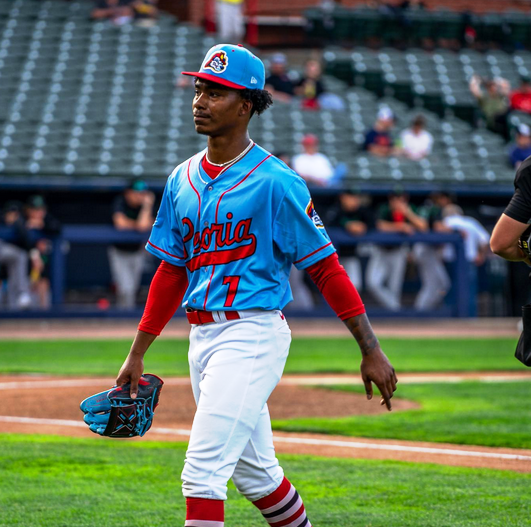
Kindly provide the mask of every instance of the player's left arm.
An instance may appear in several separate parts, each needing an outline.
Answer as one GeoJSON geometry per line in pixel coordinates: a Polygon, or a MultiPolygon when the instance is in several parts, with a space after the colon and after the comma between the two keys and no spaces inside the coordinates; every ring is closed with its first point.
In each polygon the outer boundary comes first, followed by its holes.
{"type": "Polygon", "coordinates": [[[385,404],[388,410],[392,409],[391,400],[398,381],[394,368],[383,351],[377,338],[373,331],[360,296],[344,269],[339,263],[336,252],[309,267],[306,270],[338,317],[344,322],[358,343],[362,355],[361,372],[368,400],[373,396],[372,382],[378,387],[382,396],[381,404],[385,404]]]}

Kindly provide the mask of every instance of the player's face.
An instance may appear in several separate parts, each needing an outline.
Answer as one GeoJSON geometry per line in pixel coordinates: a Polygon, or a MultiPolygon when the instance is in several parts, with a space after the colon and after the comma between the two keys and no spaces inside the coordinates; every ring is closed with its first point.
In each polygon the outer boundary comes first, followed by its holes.
{"type": "Polygon", "coordinates": [[[195,83],[195,95],[193,101],[193,113],[196,132],[202,134],[214,137],[222,135],[228,131],[238,126],[242,123],[242,119],[248,112],[246,108],[248,101],[244,101],[236,89],[230,89],[218,84],[197,80],[195,83]]]}

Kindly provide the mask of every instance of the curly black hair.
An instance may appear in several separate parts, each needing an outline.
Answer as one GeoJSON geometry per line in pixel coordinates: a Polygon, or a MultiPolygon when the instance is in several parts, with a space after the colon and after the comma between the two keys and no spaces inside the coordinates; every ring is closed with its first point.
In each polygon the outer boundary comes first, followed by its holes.
{"type": "Polygon", "coordinates": [[[246,88],[240,91],[241,97],[245,100],[249,100],[252,104],[252,108],[250,116],[251,117],[255,114],[260,115],[273,104],[272,96],[267,90],[263,89],[248,89],[246,88]]]}

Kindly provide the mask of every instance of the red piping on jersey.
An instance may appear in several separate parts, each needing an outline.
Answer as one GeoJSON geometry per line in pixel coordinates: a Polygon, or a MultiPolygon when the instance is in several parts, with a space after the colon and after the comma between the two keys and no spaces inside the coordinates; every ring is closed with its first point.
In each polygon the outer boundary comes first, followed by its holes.
{"type": "Polygon", "coordinates": [[[174,258],[182,260],[186,258],[178,256],[170,253],[155,245],[148,240],[149,241],[147,243],[151,246],[165,254],[174,258]]]}
{"type": "MultiPolygon", "coordinates": [[[[226,194],[234,189],[242,183],[264,162],[272,156],[270,154],[266,157],[251,170],[247,175],[231,188],[222,193],[218,201],[216,208],[215,218],[216,224],[218,221],[218,214],[219,208],[221,201],[225,194],[226,194]]],[[[205,298],[203,309],[206,310],[206,305],[208,297],[210,287],[214,273],[215,269],[215,265],[214,265],[207,288],[205,298]]],[[[215,251],[217,248],[217,241],[216,243],[215,251]]],[[[254,144],[251,149],[254,148],[254,144]]]]}
{"type": "Polygon", "coordinates": [[[299,263],[308,258],[327,247],[333,244],[330,241],[329,243],[323,246],[309,254],[302,258],[298,260],[293,262],[295,264],[299,263]]]}
{"type": "Polygon", "coordinates": [[[198,209],[198,217],[200,217],[201,204],[201,200],[200,195],[198,191],[194,186],[192,183],[190,175],[190,171],[191,159],[190,160],[187,169],[187,174],[188,180],[190,184],[197,196],[199,204],[198,209]]]}

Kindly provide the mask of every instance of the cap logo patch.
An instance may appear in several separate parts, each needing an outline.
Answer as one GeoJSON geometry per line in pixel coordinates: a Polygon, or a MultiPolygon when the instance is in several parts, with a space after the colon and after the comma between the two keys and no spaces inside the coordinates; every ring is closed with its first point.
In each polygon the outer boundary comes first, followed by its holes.
{"type": "Polygon", "coordinates": [[[305,211],[308,216],[312,221],[317,229],[324,229],[324,225],[321,219],[314,208],[313,202],[310,198],[310,200],[305,210],[305,211]]]}
{"type": "Polygon", "coordinates": [[[253,84],[257,84],[258,81],[257,80],[254,76],[252,76],[250,81],[252,85],[253,84]]]}
{"type": "Polygon", "coordinates": [[[228,58],[227,54],[223,51],[217,51],[210,56],[206,61],[202,69],[208,69],[217,74],[221,74],[227,69],[228,63],[228,58]]]}

